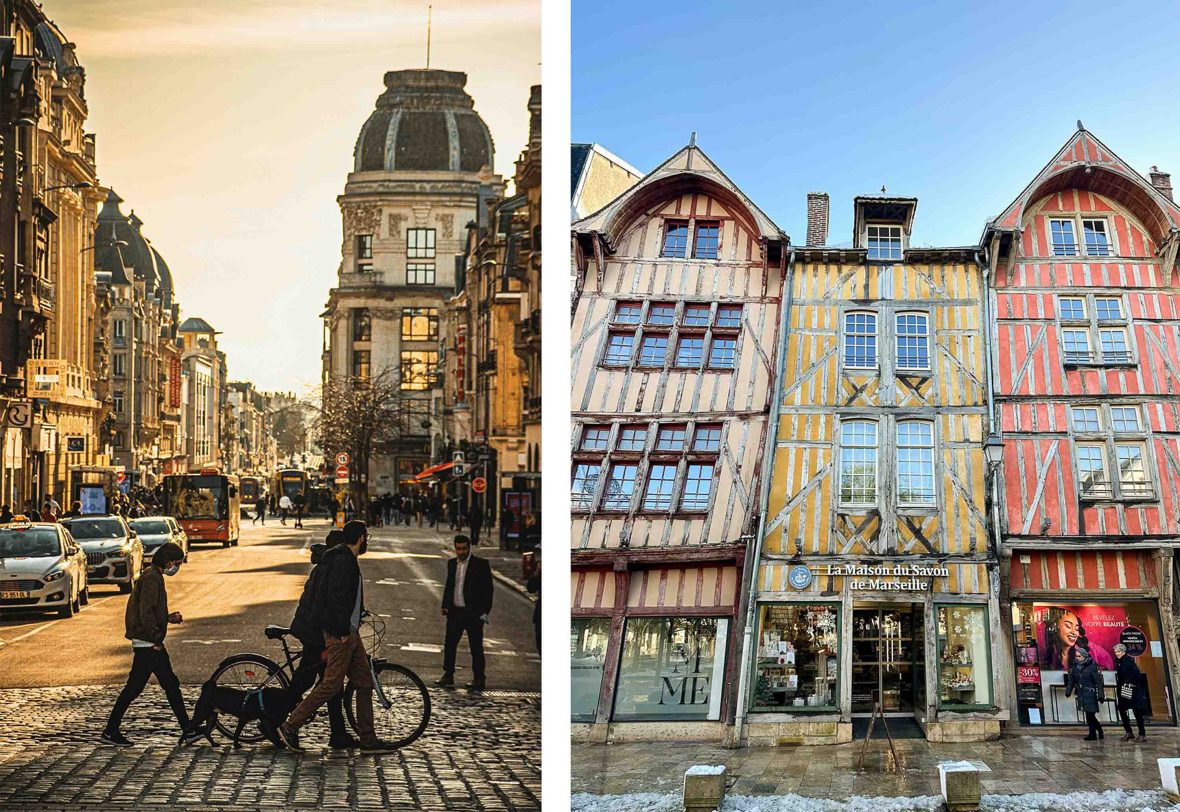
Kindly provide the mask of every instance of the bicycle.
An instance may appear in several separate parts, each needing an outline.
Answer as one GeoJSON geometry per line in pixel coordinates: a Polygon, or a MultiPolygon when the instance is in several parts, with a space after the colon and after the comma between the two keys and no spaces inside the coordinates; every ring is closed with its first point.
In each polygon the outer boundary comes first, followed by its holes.
{"type": "MultiPolygon", "coordinates": [[[[364,643],[374,684],[374,724],[376,735],[400,748],[413,743],[425,730],[431,717],[431,700],[425,684],[411,669],[375,655],[384,638],[386,624],[378,617],[366,612],[362,618],[361,637],[364,643]]],[[[253,690],[269,687],[289,688],[297,664],[302,656],[302,649],[292,650],[287,639],[291,634],[290,628],[270,624],[263,630],[267,639],[280,641],[285,661],[281,664],[262,654],[247,652],[228,657],[220,663],[212,678],[217,685],[242,690],[253,690]]],[[[344,704],[348,724],[356,733],[356,720],[354,706],[355,689],[350,681],[345,688],[344,704]]],[[[257,742],[266,738],[256,722],[250,722],[238,737],[241,742],[257,742]]],[[[237,720],[230,725],[223,724],[220,716],[214,715],[214,724],[221,735],[232,739],[237,720]]]]}

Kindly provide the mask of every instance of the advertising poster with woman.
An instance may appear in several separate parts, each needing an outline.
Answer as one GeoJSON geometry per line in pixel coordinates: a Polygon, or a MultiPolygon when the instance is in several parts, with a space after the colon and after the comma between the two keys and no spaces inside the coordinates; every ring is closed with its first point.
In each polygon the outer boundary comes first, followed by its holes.
{"type": "Polygon", "coordinates": [[[1086,649],[1101,670],[1114,669],[1113,647],[1120,642],[1120,633],[1128,626],[1126,608],[1120,605],[1091,605],[1051,606],[1037,605],[1034,609],[1034,620],[1041,667],[1046,670],[1066,671],[1072,661],[1074,648],[1079,646],[1086,649]]]}

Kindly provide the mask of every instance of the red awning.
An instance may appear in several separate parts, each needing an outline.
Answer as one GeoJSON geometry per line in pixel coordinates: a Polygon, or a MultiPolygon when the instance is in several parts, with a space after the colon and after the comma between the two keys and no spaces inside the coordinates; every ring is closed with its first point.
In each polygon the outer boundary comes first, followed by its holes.
{"type": "Polygon", "coordinates": [[[455,462],[447,462],[431,466],[418,473],[415,477],[415,481],[421,481],[429,478],[435,474],[453,467],[455,462]]]}

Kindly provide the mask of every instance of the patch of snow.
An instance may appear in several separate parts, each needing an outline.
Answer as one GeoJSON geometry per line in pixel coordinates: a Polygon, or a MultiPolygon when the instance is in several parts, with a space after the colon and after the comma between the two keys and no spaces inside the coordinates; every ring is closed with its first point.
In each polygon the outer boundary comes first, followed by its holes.
{"type": "Polygon", "coordinates": [[[711,766],[707,765],[696,765],[686,770],[686,775],[720,775],[726,771],[726,767],[722,765],[711,766]]]}
{"type": "Polygon", "coordinates": [[[1175,812],[1180,809],[1180,804],[1172,804],[1162,791],[1113,789],[1101,792],[1077,792],[1064,794],[1036,793],[1017,795],[985,795],[982,799],[981,812],[1175,812]]]}
{"type": "Polygon", "coordinates": [[[682,797],[675,794],[641,793],[622,795],[597,795],[584,793],[571,795],[571,812],[683,812],[682,797]]]}

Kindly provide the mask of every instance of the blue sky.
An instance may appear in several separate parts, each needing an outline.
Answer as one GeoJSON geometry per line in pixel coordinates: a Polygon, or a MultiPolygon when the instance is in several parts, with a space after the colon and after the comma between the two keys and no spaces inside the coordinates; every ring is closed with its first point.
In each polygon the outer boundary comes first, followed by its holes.
{"type": "Polygon", "coordinates": [[[1038,3],[931,3],[887,4],[626,2],[574,0],[572,16],[572,141],[599,143],[642,170],[649,171],[698,133],[698,145],[799,244],[805,240],[805,193],[824,190],[833,197],[829,245],[851,240],[853,195],[880,191],[919,197],[913,240],[915,245],[962,245],[977,242],[984,222],[1004,208],[1073,133],[1077,119],[1142,174],[1154,163],[1180,182],[1180,4],[1038,3]]]}

